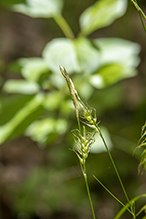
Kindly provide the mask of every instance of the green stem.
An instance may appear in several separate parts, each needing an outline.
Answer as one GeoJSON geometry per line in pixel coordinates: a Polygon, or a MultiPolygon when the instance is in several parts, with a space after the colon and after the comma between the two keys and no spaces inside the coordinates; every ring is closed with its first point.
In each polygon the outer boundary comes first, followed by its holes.
{"type": "Polygon", "coordinates": [[[90,192],[87,178],[87,175],[85,161],[82,165],[81,163],[81,167],[85,182],[88,195],[90,205],[92,213],[93,219],[96,219],[95,215],[92,201],[90,192]]]}
{"type": "MultiPolygon", "coordinates": [[[[146,28],[145,24],[143,20],[142,14],[138,11],[139,13],[140,18],[145,32],[146,34],[146,28]]],[[[145,19],[146,19],[146,18],[145,17],[145,19]]]]}
{"type": "Polygon", "coordinates": [[[136,1],[132,0],[131,0],[138,11],[141,12],[141,13],[146,20],[146,16],[142,9],[141,9],[137,3],[137,1],[135,0],[136,1]]]}
{"type": "Polygon", "coordinates": [[[70,27],[66,21],[61,15],[58,15],[54,17],[53,18],[58,25],[61,29],[66,37],[72,39],[76,38],[75,37],[70,27]]]}
{"type": "MultiPolygon", "coordinates": [[[[109,155],[111,161],[116,173],[120,183],[123,191],[127,200],[128,203],[130,203],[128,196],[125,189],[122,181],[116,166],[111,154],[104,138],[99,127],[99,126],[96,125],[96,130],[99,134],[102,140],[109,155]]],[[[135,215],[133,212],[133,216],[135,219],[135,215]]]]}
{"type": "MultiPolygon", "coordinates": [[[[142,195],[136,197],[131,200],[130,199],[130,203],[127,203],[126,205],[127,209],[131,204],[136,202],[137,201],[142,198],[146,198],[146,194],[142,194],[142,195]]],[[[124,208],[121,209],[118,213],[114,219],[118,219],[123,215],[126,210],[125,206],[124,208]]]]}
{"type": "Polygon", "coordinates": [[[146,21],[146,16],[142,9],[141,9],[137,3],[137,0],[134,1],[134,0],[131,0],[137,10],[138,10],[138,11],[143,27],[146,33],[146,27],[144,21],[143,21],[143,17],[145,18],[146,21]],[[142,16],[144,16],[142,17],[142,16]]]}
{"type": "Polygon", "coordinates": [[[117,201],[125,208],[126,208],[127,211],[129,211],[129,213],[133,215],[133,214],[126,205],[125,205],[114,195],[110,192],[102,182],[100,182],[100,180],[93,175],[93,176],[97,181],[109,194],[117,201]]]}

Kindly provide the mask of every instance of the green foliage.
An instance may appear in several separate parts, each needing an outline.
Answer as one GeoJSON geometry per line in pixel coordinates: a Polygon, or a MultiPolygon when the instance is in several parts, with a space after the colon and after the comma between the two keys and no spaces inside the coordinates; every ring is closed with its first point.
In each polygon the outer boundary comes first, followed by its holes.
{"type": "MultiPolygon", "coordinates": [[[[21,134],[29,124],[30,125],[31,122],[36,119],[36,115],[35,114],[37,110],[41,110],[42,112],[42,104],[44,99],[44,95],[42,94],[38,94],[35,96],[29,101],[21,108],[17,112],[7,123],[3,124],[0,128],[0,137],[1,135],[0,142],[2,144],[4,142],[12,135],[20,133],[20,129],[21,130],[21,134]]],[[[4,115],[5,117],[5,112],[4,115]]],[[[3,111],[3,108],[2,109],[3,111]]],[[[9,109],[10,111],[10,108],[9,109]]]]}
{"type": "Polygon", "coordinates": [[[17,65],[20,65],[21,69],[21,73],[24,78],[28,81],[37,82],[37,83],[41,83],[41,78],[45,76],[43,75],[46,75],[46,79],[49,75],[48,67],[45,61],[41,58],[21,58],[20,60],[19,58],[17,65]]]}
{"type": "Polygon", "coordinates": [[[13,9],[14,10],[18,12],[23,13],[27,15],[35,18],[38,17],[48,18],[53,17],[61,13],[63,2],[62,0],[40,0],[42,1],[36,0],[26,0],[26,4],[17,4],[12,7],[13,9]]]}
{"type": "MultiPolygon", "coordinates": [[[[91,97],[95,89],[104,88],[113,84],[125,78],[135,76],[137,72],[135,69],[139,63],[139,59],[138,55],[140,48],[138,44],[125,40],[114,38],[100,38],[92,40],[85,37],[87,35],[100,28],[107,26],[123,15],[126,10],[127,4],[127,0],[109,0],[99,1],[85,10],[80,17],[81,32],[78,34],[83,36],[74,39],[74,34],[62,15],[63,1],[59,0],[27,0],[25,3],[15,4],[11,7],[14,11],[22,13],[35,18],[53,18],[65,34],[66,38],[62,38],[52,39],[45,47],[40,58],[35,57],[31,58],[21,58],[14,63],[9,67],[10,71],[20,73],[23,79],[10,79],[5,82],[2,88],[4,99],[10,99],[9,107],[13,109],[13,113],[5,123],[0,126],[1,144],[11,137],[19,135],[23,133],[35,140],[40,144],[48,144],[54,140],[60,135],[64,133],[66,129],[65,120],[71,114],[72,110],[70,102],[66,97],[67,96],[65,82],[59,73],[59,65],[65,66],[68,70],[69,74],[73,74],[73,78],[81,95],[91,97]],[[34,95],[27,104],[21,105],[21,109],[15,108],[11,100],[12,96],[17,96],[18,94],[27,97],[34,95]],[[59,112],[63,127],[61,132],[57,127],[57,123],[54,124],[59,112]],[[51,141],[47,141],[49,133],[55,133],[51,141]],[[50,131],[46,131],[49,122],[50,131]],[[51,118],[49,120],[45,118],[46,116],[51,118]],[[43,131],[45,134],[37,134],[43,131]],[[31,110],[28,110],[30,106],[31,110]]],[[[0,115],[1,117],[6,118],[7,116],[5,101],[2,101],[0,115]]]]}
{"type": "Polygon", "coordinates": [[[98,134],[102,141],[106,149],[109,156],[114,169],[119,181],[124,194],[127,200],[130,205],[130,209],[126,207],[123,203],[110,192],[96,177],[94,177],[114,198],[132,214],[134,219],[136,218],[135,213],[132,207],[133,203],[131,204],[128,197],[127,193],[125,189],[122,181],[116,166],[111,154],[108,146],[99,126],[99,122],[97,120],[96,111],[95,109],[90,107],[82,101],[77,92],[72,81],[69,76],[64,67],[60,66],[60,70],[62,74],[65,78],[70,92],[75,109],[78,123],[78,128],[80,129],[76,129],[73,133],[74,139],[76,144],[75,149],[73,147],[73,150],[76,154],[79,160],[82,172],[84,178],[88,196],[91,209],[93,218],[94,219],[96,218],[93,206],[90,192],[88,182],[86,168],[86,161],[90,150],[95,140],[93,135],[98,134]],[[94,133],[86,131],[86,126],[90,127],[92,131],[94,129],[94,133]],[[84,126],[83,127],[83,132],[81,127],[80,122],[84,124],[86,125],[84,126]]]}
{"type": "Polygon", "coordinates": [[[125,0],[106,0],[102,1],[98,1],[92,6],[87,9],[81,14],[80,19],[81,32],[80,35],[87,35],[100,28],[102,28],[109,25],[116,19],[120,17],[125,13],[127,6],[127,1],[125,0]],[[112,10],[112,14],[111,12],[112,10]]]}
{"type": "Polygon", "coordinates": [[[35,141],[39,142],[43,147],[44,144],[44,146],[51,143],[56,139],[58,134],[61,135],[65,133],[67,129],[67,124],[66,120],[62,119],[47,118],[45,119],[41,119],[40,121],[36,121],[31,124],[26,130],[25,133],[27,136],[31,136],[31,138],[35,141]]]}
{"type": "MultiPolygon", "coordinates": [[[[114,219],[118,219],[121,218],[121,217],[124,213],[125,212],[127,207],[129,207],[130,204],[132,204],[136,203],[139,199],[144,198],[146,197],[146,194],[142,194],[142,195],[136,197],[131,200],[130,201],[130,202],[126,204],[126,208],[124,207],[121,209],[115,217],[114,219]]],[[[145,210],[145,206],[144,205],[136,215],[137,216],[143,211],[145,210]]]]}
{"type": "Polygon", "coordinates": [[[39,85],[37,83],[25,81],[23,80],[19,80],[19,81],[12,79],[9,80],[5,83],[3,87],[3,91],[9,93],[14,93],[27,94],[25,95],[30,94],[34,94],[38,92],[39,90],[39,85]]]}
{"type": "MultiPolygon", "coordinates": [[[[79,93],[83,98],[93,100],[92,96],[96,93],[96,99],[95,103],[98,107],[97,112],[103,111],[110,106],[114,108],[116,103],[120,103],[122,90],[115,86],[110,91],[109,87],[126,78],[136,76],[137,72],[136,69],[140,61],[138,55],[140,51],[140,46],[136,43],[118,38],[97,38],[93,39],[85,37],[111,24],[126,13],[127,5],[127,0],[106,0],[98,1],[93,5],[83,11],[79,18],[80,29],[77,39],[66,21],[62,15],[63,4],[63,0],[12,0],[2,0],[1,5],[10,6],[13,11],[25,14],[33,18],[53,18],[66,37],[59,37],[48,42],[44,48],[40,57],[21,58],[11,64],[8,68],[10,72],[15,72],[19,79],[7,79],[4,84],[2,79],[0,79],[0,84],[2,88],[0,108],[0,145],[11,138],[24,134],[38,143],[40,147],[53,144],[58,138],[66,133],[73,125],[72,113],[73,109],[68,93],[65,81],[59,72],[59,65],[65,66],[73,79],[79,93]]],[[[85,200],[83,185],[75,181],[64,183],[66,179],[66,173],[59,173],[61,166],[61,160],[68,160],[72,161],[69,156],[65,157],[63,150],[54,152],[55,159],[55,163],[59,166],[59,170],[53,169],[49,166],[49,170],[42,167],[33,171],[28,177],[20,186],[14,195],[16,211],[28,213],[37,212],[42,206],[46,212],[60,210],[63,202],[71,205],[78,202],[80,207],[85,200]],[[57,190],[58,183],[61,185],[61,194],[57,190]]],[[[85,161],[88,156],[89,150],[93,153],[100,153],[104,151],[103,146],[107,147],[97,123],[96,112],[81,100],[70,78],[64,74],[70,89],[74,105],[76,109],[77,119],[80,113],[84,123],[91,128],[97,131],[99,135],[95,136],[84,129],[83,135],[81,130],[74,132],[77,146],[73,148],[78,157],[79,157],[86,184],[90,202],[92,209],[92,204],[89,189],[87,183],[86,167],[84,165],[85,161]],[[78,101],[79,101],[80,112],[78,111],[78,101]],[[94,143],[94,137],[97,142],[94,143]]],[[[130,201],[119,213],[115,218],[120,218],[126,209],[133,212],[130,208],[134,202],[145,195],[143,195],[130,201]]],[[[112,142],[108,130],[103,127],[102,129],[109,147],[107,149],[109,153],[112,148],[112,142]]],[[[138,148],[145,146],[145,127],[142,136],[138,148]]],[[[140,166],[145,167],[145,155],[146,151],[144,149],[140,166]]],[[[74,145],[68,137],[64,139],[64,146],[70,143],[69,147],[74,145]]],[[[136,3],[135,5],[142,15],[142,10],[136,3]]],[[[99,171],[104,175],[102,167],[95,171],[99,171]]],[[[145,211],[145,205],[139,212],[145,211]]],[[[2,71],[2,64],[0,61],[0,71],[2,71]]],[[[69,175],[70,179],[75,176],[69,175]]],[[[117,170],[112,159],[115,170],[117,170]]],[[[123,186],[122,187],[124,193],[126,193],[123,186]]],[[[120,177],[117,173],[121,185],[120,177]]],[[[128,201],[127,193],[125,195],[128,201]]]]}

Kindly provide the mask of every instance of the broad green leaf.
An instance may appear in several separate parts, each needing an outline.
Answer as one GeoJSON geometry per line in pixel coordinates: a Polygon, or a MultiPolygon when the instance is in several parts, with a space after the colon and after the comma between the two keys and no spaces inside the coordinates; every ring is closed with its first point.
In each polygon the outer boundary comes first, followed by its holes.
{"type": "Polygon", "coordinates": [[[43,56],[48,66],[51,70],[59,75],[61,75],[62,74],[58,74],[59,70],[59,65],[61,65],[65,67],[69,73],[75,71],[75,72],[80,70],[76,54],[75,46],[74,45],[73,40],[68,39],[64,38],[60,38],[58,39],[54,39],[46,45],[46,46],[43,52],[43,56]]]}
{"type": "Polygon", "coordinates": [[[38,108],[42,107],[42,104],[44,100],[44,96],[43,94],[39,94],[37,95],[19,110],[7,123],[1,126],[0,127],[0,144],[1,144],[7,140],[10,136],[12,136],[15,131],[21,124],[26,122],[25,120],[30,116],[34,114],[34,113],[38,108]]]}
{"type": "Polygon", "coordinates": [[[97,88],[103,88],[108,85],[115,83],[125,78],[132,77],[136,75],[137,71],[135,68],[137,67],[140,61],[138,54],[140,51],[140,46],[136,43],[131,42],[126,40],[115,38],[105,39],[107,38],[101,38],[103,39],[98,39],[94,40],[94,43],[100,51],[100,64],[101,66],[99,70],[94,74],[93,73],[89,79],[89,80],[92,85],[97,88]]]}
{"type": "Polygon", "coordinates": [[[116,19],[120,17],[125,13],[127,6],[127,0],[102,0],[98,1],[93,5],[88,8],[81,14],[80,19],[81,35],[87,35],[96,30],[107,26],[113,23],[116,19]]]}
{"type": "Polygon", "coordinates": [[[122,63],[130,67],[137,67],[140,61],[138,55],[140,51],[140,45],[136,43],[134,43],[130,41],[118,38],[98,38],[100,39],[95,39],[94,42],[98,49],[99,49],[101,57],[101,65],[109,64],[115,62],[122,63]]]}
{"type": "Polygon", "coordinates": [[[87,73],[91,73],[98,69],[98,65],[99,67],[99,62],[100,58],[98,50],[94,47],[93,46],[91,42],[88,39],[84,38],[79,38],[75,40],[74,43],[76,50],[77,57],[81,70],[82,71],[87,73]]]}
{"type": "Polygon", "coordinates": [[[120,63],[114,63],[112,64],[106,65],[100,68],[97,73],[96,73],[89,77],[91,78],[89,80],[92,85],[97,88],[103,88],[107,86],[115,83],[125,78],[135,76],[137,72],[135,69],[129,68],[120,63]]]}
{"type": "Polygon", "coordinates": [[[26,80],[28,81],[32,81],[37,82],[44,73],[49,73],[49,69],[47,65],[43,59],[41,58],[22,58],[18,60],[18,64],[22,67],[21,72],[21,73],[26,80]]]}
{"type": "Polygon", "coordinates": [[[58,119],[58,120],[51,118],[47,118],[40,121],[36,121],[30,125],[27,129],[25,133],[26,135],[31,137],[34,140],[38,142],[42,145],[46,145],[46,144],[51,142],[55,140],[57,137],[57,135],[65,133],[65,132],[67,128],[67,121],[63,119],[58,119]]]}
{"type": "Polygon", "coordinates": [[[62,8],[63,4],[63,1],[61,0],[26,0],[26,4],[17,4],[12,7],[12,8],[14,11],[22,13],[27,15],[31,17],[38,18],[36,17],[48,18],[53,17],[61,13],[62,8]]]}
{"type": "Polygon", "coordinates": [[[3,87],[3,89],[5,92],[12,93],[28,94],[34,94],[38,92],[39,90],[40,89],[38,84],[34,82],[30,82],[22,80],[18,80],[11,79],[7,81],[6,81],[3,87]]]}

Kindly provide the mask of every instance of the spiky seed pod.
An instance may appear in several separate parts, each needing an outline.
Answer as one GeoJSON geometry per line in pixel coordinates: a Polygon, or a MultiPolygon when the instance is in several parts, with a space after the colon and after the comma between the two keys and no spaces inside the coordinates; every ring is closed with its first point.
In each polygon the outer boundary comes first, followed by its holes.
{"type": "Polygon", "coordinates": [[[87,132],[85,128],[85,126],[83,126],[83,134],[81,134],[81,132],[77,129],[78,130],[73,130],[73,134],[75,142],[76,142],[76,146],[73,150],[77,155],[81,163],[85,162],[87,158],[91,147],[95,140],[94,141],[94,137],[95,133],[87,132]]]}

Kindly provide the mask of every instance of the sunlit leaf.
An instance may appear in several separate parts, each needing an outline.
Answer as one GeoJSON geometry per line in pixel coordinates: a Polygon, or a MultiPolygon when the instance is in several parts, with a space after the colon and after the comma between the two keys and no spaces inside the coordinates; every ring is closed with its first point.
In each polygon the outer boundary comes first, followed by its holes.
{"type": "Polygon", "coordinates": [[[70,72],[78,71],[80,70],[78,62],[76,55],[75,47],[72,40],[64,38],[58,38],[60,39],[55,39],[48,43],[45,48],[43,52],[43,56],[48,65],[49,68],[54,72],[58,73],[59,69],[59,65],[65,66],[65,67],[69,73],[70,72]]]}
{"type": "Polygon", "coordinates": [[[137,72],[135,69],[132,69],[127,67],[120,63],[114,63],[112,64],[106,65],[100,68],[97,73],[94,74],[90,76],[90,82],[94,87],[99,88],[103,88],[111,84],[113,84],[125,78],[135,76],[137,72]]]}
{"type": "Polygon", "coordinates": [[[23,80],[15,80],[11,79],[7,81],[6,81],[3,87],[3,89],[5,92],[12,93],[28,94],[34,94],[39,91],[39,85],[37,83],[25,81],[23,80]]]}
{"type": "Polygon", "coordinates": [[[100,51],[101,57],[100,56],[101,65],[103,65],[115,62],[127,64],[126,65],[134,68],[137,67],[140,61],[138,55],[140,51],[140,45],[136,43],[134,43],[130,41],[118,38],[98,38],[100,39],[95,39],[94,42],[97,47],[100,51]]]}
{"type": "Polygon", "coordinates": [[[137,67],[140,61],[138,54],[140,51],[140,46],[136,43],[131,42],[126,40],[115,38],[111,38],[107,39],[105,38],[101,38],[103,39],[98,39],[94,40],[95,46],[99,49],[100,53],[100,64],[101,66],[95,74],[92,74],[89,80],[92,85],[97,88],[102,88],[109,85],[117,82],[125,78],[132,77],[136,75],[137,71],[135,68],[137,67]]]}
{"type": "Polygon", "coordinates": [[[127,0],[101,0],[103,1],[98,1],[92,6],[91,6],[88,8],[81,14],[80,19],[80,23],[81,31],[82,35],[86,35],[100,28],[102,28],[109,25],[114,22],[117,18],[121,17],[125,12],[127,7],[127,0]]]}
{"type": "Polygon", "coordinates": [[[36,110],[41,107],[44,99],[44,95],[40,94],[37,95],[19,110],[7,123],[1,126],[0,127],[0,144],[1,144],[7,140],[15,131],[20,125],[24,125],[23,124],[27,118],[28,117],[31,115],[33,115],[36,110]]]}
{"type": "Polygon", "coordinates": [[[61,13],[62,7],[63,5],[63,1],[61,0],[26,0],[26,4],[17,4],[12,7],[12,8],[14,11],[22,13],[32,17],[38,17],[47,18],[55,16],[61,13]]]}
{"type": "Polygon", "coordinates": [[[47,65],[43,59],[41,58],[22,58],[18,60],[18,64],[22,67],[21,72],[21,73],[26,80],[29,81],[34,81],[34,82],[38,81],[41,76],[45,73],[49,72],[49,69],[47,65]]]}
{"type": "Polygon", "coordinates": [[[47,118],[39,121],[36,121],[30,125],[27,129],[25,133],[26,135],[31,137],[34,140],[38,142],[43,145],[47,145],[45,144],[50,143],[56,139],[59,134],[64,134],[67,128],[67,121],[62,119],[58,119],[58,120],[51,118],[47,118]]]}
{"type": "Polygon", "coordinates": [[[73,42],[76,48],[76,52],[78,61],[81,69],[81,71],[89,73],[91,73],[98,69],[100,58],[98,50],[94,47],[93,46],[91,42],[88,39],[84,38],[79,38],[73,42]]]}

